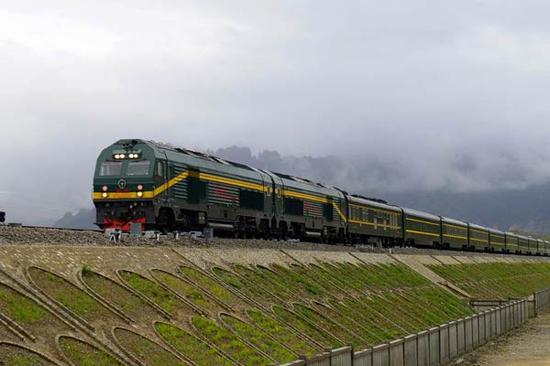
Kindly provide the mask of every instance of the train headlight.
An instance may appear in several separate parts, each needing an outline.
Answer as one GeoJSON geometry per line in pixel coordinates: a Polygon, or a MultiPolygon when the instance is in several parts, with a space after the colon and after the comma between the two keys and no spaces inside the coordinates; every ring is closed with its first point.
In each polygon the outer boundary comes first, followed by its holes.
{"type": "Polygon", "coordinates": [[[108,190],[108,186],[104,185],[102,188],[103,193],[104,192],[107,192],[108,190]]]}
{"type": "Polygon", "coordinates": [[[119,158],[122,159],[123,159],[127,156],[124,154],[119,154],[119,158]]]}
{"type": "Polygon", "coordinates": [[[115,154],[114,157],[116,159],[120,159],[120,155],[119,154],[115,154]]]}
{"type": "Polygon", "coordinates": [[[134,158],[134,154],[132,153],[130,153],[129,156],[130,159],[133,159],[134,158]]]}
{"type": "Polygon", "coordinates": [[[144,196],[143,195],[143,192],[139,191],[138,193],[137,191],[137,196],[140,197],[144,196]]]}
{"type": "Polygon", "coordinates": [[[143,185],[139,184],[137,187],[138,191],[142,191],[143,189],[143,185]]]}
{"type": "Polygon", "coordinates": [[[103,198],[107,198],[108,197],[108,193],[104,192],[103,191],[102,196],[103,198]]]}

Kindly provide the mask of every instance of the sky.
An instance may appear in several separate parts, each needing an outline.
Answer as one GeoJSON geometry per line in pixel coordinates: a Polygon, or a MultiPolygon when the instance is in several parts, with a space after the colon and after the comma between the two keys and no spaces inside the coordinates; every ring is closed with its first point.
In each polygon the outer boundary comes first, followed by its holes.
{"type": "Polygon", "coordinates": [[[272,149],[286,156],[336,156],[354,161],[354,167],[367,174],[372,166],[384,166],[397,175],[389,186],[386,181],[366,180],[376,191],[387,186],[396,191],[449,189],[455,191],[518,189],[550,181],[550,122],[550,24],[547,19],[550,3],[542,1],[471,0],[455,1],[354,1],[340,2],[317,0],[208,1],[83,0],[15,1],[0,0],[0,210],[6,210],[13,220],[42,224],[80,208],[91,207],[90,191],[95,160],[100,150],[120,138],[137,137],[203,150],[236,145],[250,147],[254,153],[272,149]]]}

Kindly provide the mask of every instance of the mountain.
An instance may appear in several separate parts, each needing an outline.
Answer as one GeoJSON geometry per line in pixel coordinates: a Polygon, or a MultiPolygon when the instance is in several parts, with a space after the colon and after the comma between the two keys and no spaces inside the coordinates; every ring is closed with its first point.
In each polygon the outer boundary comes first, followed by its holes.
{"type": "Polygon", "coordinates": [[[54,227],[68,228],[83,229],[97,229],[97,227],[94,223],[96,218],[95,215],[95,208],[90,209],[81,209],[75,214],[68,212],[61,218],[54,223],[54,227]]]}

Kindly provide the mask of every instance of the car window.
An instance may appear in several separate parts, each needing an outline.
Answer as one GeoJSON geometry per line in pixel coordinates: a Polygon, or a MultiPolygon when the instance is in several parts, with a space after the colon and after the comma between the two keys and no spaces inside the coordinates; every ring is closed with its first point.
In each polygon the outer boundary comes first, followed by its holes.
{"type": "Polygon", "coordinates": [[[111,176],[120,175],[122,170],[122,162],[105,162],[101,163],[99,175],[102,176],[111,176]]]}
{"type": "Polygon", "coordinates": [[[129,162],[127,167],[126,174],[128,176],[136,176],[149,175],[150,163],[150,161],[146,160],[143,161],[129,162]]]}

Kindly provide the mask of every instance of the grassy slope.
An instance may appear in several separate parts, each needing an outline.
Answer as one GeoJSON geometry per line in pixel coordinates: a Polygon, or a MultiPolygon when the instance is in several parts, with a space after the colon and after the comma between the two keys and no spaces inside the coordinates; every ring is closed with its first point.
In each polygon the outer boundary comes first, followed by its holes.
{"type": "Polygon", "coordinates": [[[469,293],[473,297],[479,299],[497,299],[520,298],[525,297],[540,289],[550,287],[550,263],[482,263],[476,264],[436,265],[429,266],[431,269],[442,277],[458,286],[469,293]]]}
{"type": "MultiPolygon", "coordinates": [[[[302,355],[310,356],[325,349],[351,344],[357,349],[389,341],[440,324],[472,314],[473,310],[465,299],[461,299],[431,282],[406,266],[398,264],[324,263],[308,265],[273,265],[268,267],[234,265],[224,269],[214,268],[209,272],[182,265],[174,274],[153,271],[153,278],[146,278],[129,271],[118,272],[126,284],[172,314],[185,314],[168,322],[156,324],[155,329],[165,343],[197,365],[268,365],[288,362],[302,355]],[[203,310],[201,315],[189,308],[182,299],[203,310]]],[[[479,298],[522,297],[550,285],[550,264],[491,264],[432,266],[432,270],[479,298]]],[[[84,281],[101,296],[110,300],[117,308],[151,327],[151,318],[145,315],[155,311],[150,306],[121,286],[85,268],[82,273],[84,281]]],[[[93,319],[101,312],[97,303],[73,288],[62,278],[37,270],[30,274],[53,297],[83,316],[93,319]]],[[[21,323],[40,323],[46,314],[31,301],[0,286],[0,309],[21,323]]],[[[149,364],[179,363],[174,357],[143,338],[124,331],[117,334],[119,339],[138,358],[149,364]]],[[[67,342],[62,347],[78,365],[107,364],[109,355],[86,348],[84,344],[67,342]]]]}

